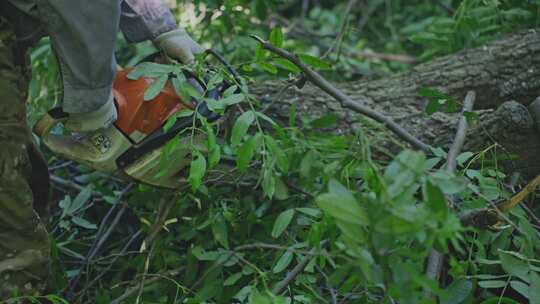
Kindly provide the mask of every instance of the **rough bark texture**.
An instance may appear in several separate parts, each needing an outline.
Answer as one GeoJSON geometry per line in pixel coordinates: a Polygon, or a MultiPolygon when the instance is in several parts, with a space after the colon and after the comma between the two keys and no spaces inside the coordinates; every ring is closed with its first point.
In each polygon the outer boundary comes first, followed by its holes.
{"type": "MultiPolygon", "coordinates": [[[[428,101],[419,95],[419,89],[423,87],[433,88],[444,92],[458,100],[462,100],[468,90],[474,90],[477,94],[475,109],[481,118],[470,128],[466,149],[477,150],[495,142],[501,145],[505,154],[516,154],[520,160],[511,162],[512,168],[532,174],[540,172],[540,137],[525,106],[534,101],[540,94],[540,31],[529,30],[504,37],[485,46],[464,51],[454,55],[444,57],[419,65],[409,72],[385,78],[338,84],[339,88],[354,99],[362,102],[391,117],[419,138],[433,145],[447,146],[453,136],[457,124],[458,114],[435,113],[431,116],[426,116],[425,109],[428,101]]],[[[254,90],[264,101],[271,102],[268,112],[276,118],[285,121],[291,104],[296,103],[297,111],[301,114],[310,117],[319,117],[333,112],[339,117],[339,125],[336,131],[345,133],[360,130],[373,130],[373,123],[350,110],[342,108],[340,104],[313,86],[308,85],[302,89],[291,88],[278,93],[283,86],[276,83],[255,86],[254,90]]]]}

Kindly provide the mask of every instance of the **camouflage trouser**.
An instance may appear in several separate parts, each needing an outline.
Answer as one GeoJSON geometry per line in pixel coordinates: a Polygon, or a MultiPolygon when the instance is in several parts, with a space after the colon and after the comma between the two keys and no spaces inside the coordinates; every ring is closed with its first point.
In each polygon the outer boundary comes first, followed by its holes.
{"type": "Polygon", "coordinates": [[[29,79],[27,71],[28,57],[25,50],[17,44],[15,35],[9,24],[0,18],[0,302],[16,295],[36,295],[44,290],[49,274],[49,244],[47,231],[41,221],[37,211],[45,207],[48,196],[48,177],[46,165],[33,143],[26,121],[26,97],[29,79]]]}

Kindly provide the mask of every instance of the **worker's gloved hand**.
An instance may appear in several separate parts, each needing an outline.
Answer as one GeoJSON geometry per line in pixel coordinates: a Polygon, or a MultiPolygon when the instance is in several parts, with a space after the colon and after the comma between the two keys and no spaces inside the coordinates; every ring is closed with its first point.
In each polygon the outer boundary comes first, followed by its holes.
{"type": "Polygon", "coordinates": [[[180,28],[160,35],[154,40],[154,44],[160,49],[165,52],[166,55],[172,58],[180,61],[185,64],[191,63],[194,59],[194,55],[204,52],[204,49],[196,42],[192,39],[184,29],[180,28]]]}
{"type": "Polygon", "coordinates": [[[70,113],[69,118],[65,123],[65,128],[71,132],[82,133],[90,132],[95,131],[100,129],[104,129],[110,126],[116,121],[117,117],[117,112],[112,93],[111,93],[109,98],[105,104],[96,110],[91,112],[83,113],[70,113]]]}

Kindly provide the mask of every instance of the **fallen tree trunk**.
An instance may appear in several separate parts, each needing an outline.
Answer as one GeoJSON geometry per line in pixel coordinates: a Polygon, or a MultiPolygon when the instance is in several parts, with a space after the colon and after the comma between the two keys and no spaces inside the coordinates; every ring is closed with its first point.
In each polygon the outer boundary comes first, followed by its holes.
{"type": "MultiPolygon", "coordinates": [[[[468,142],[464,149],[476,151],[496,142],[504,153],[515,155],[517,159],[509,163],[516,170],[534,175],[540,171],[540,136],[535,129],[531,117],[525,107],[540,95],[540,32],[529,30],[507,36],[481,47],[464,51],[454,55],[442,57],[414,68],[409,72],[379,79],[337,84],[338,88],[354,99],[392,118],[410,132],[422,140],[436,146],[447,146],[455,132],[459,114],[436,113],[430,116],[424,112],[428,101],[418,94],[421,87],[428,87],[441,91],[459,100],[463,99],[468,90],[477,92],[475,111],[479,114],[479,118],[469,131],[468,142]]],[[[252,89],[264,102],[270,102],[268,111],[275,119],[287,122],[290,104],[295,103],[299,115],[311,117],[320,117],[330,113],[336,113],[339,122],[334,131],[348,133],[360,130],[370,133],[382,131],[373,128],[374,123],[355,112],[344,108],[336,101],[312,85],[308,85],[302,89],[290,88],[281,93],[282,84],[274,83],[265,83],[252,89]]],[[[394,146],[387,136],[384,141],[374,143],[389,147],[394,146]]]]}

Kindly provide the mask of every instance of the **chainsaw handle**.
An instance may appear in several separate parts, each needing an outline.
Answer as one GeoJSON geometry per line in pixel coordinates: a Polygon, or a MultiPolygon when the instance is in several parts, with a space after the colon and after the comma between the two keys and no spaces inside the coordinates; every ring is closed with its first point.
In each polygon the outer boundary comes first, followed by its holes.
{"type": "Polygon", "coordinates": [[[49,136],[50,132],[54,127],[60,123],[64,123],[69,117],[68,113],[63,112],[61,108],[57,107],[50,110],[45,115],[40,118],[33,128],[33,132],[41,139],[45,139],[49,136]]]}

